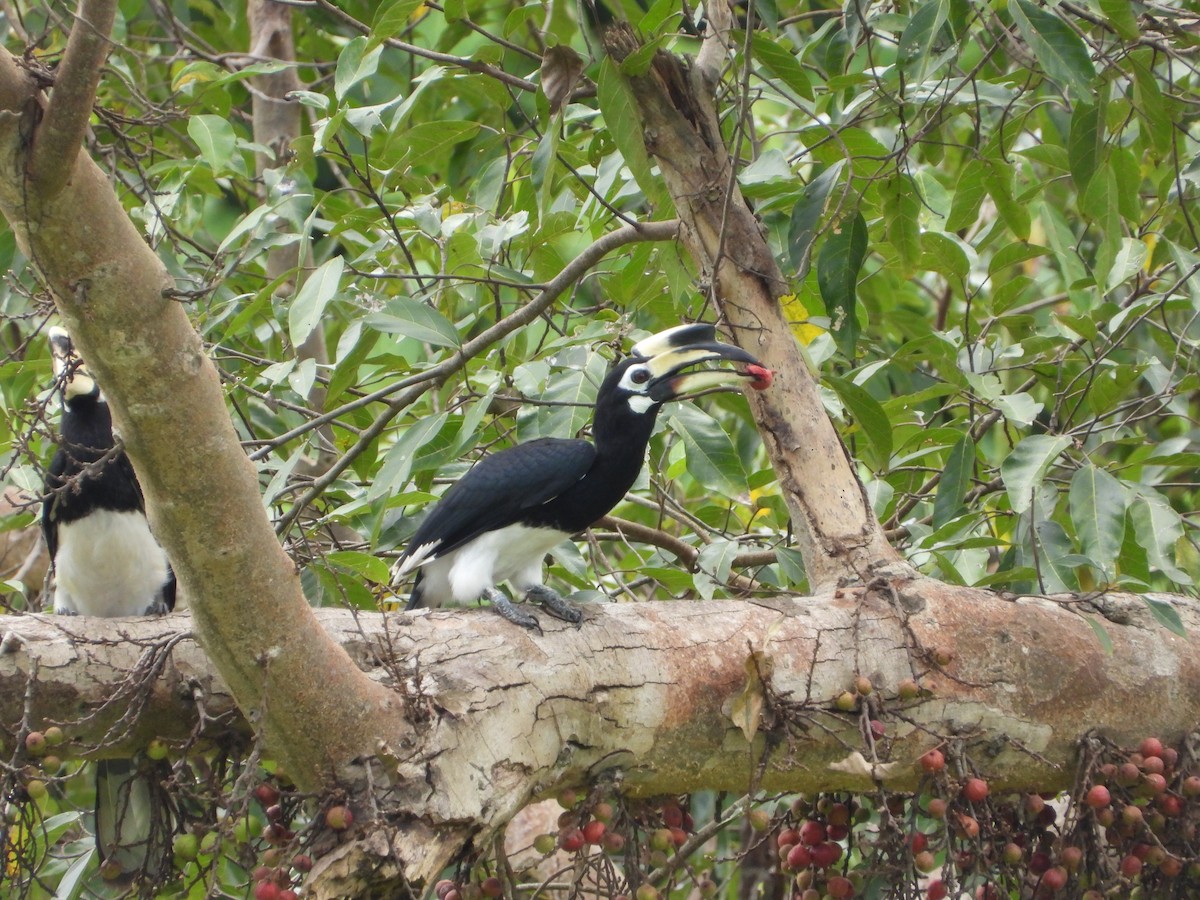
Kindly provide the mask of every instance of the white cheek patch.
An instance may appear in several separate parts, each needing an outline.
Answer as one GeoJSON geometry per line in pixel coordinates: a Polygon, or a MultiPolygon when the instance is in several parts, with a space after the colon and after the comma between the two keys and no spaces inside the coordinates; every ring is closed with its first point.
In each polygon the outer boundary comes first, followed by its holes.
{"type": "Polygon", "coordinates": [[[647,395],[633,395],[628,400],[628,405],[636,414],[644,414],[653,406],[655,401],[647,395]]]}

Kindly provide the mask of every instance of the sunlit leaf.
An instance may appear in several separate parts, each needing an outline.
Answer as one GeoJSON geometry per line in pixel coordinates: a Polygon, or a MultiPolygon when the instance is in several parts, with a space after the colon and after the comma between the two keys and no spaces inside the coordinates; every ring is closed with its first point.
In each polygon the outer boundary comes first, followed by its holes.
{"type": "Polygon", "coordinates": [[[1017,0],[1008,7],[1018,28],[1033,50],[1040,66],[1044,66],[1048,75],[1062,86],[1070,88],[1076,99],[1083,100],[1090,97],[1096,74],[1088,49],[1079,35],[1056,15],[1041,8],[1028,0],[1017,0]]]}
{"type": "Polygon", "coordinates": [[[680,437],[684,443],[687,472],[707,489],[729,497],[737,496],[747,490],[746,474],[736,449],[727,432],[710,416],[694,405],[678,405],[669,416],[668,424],[680,437]]]}
{"type": "Polygon", "coordinates": [[[1030,509],[1034,489],[1041,484],[1047,472],[1071,442],[1069,437],[1059,435],[1035,434],[1021,440],[1001,465],[1001,474],[1013,511],[1020,513],[1030,509]]]}
{"type": "Polygon", "coordinates": [[[370,46],[367,36],[358,36],[346,43],[338,57],[334,78],[334,91],[337,98],[341,101],[350,89],[376,72],[382,50],[381,46],[370,46]]]}
{"type": "Polygon", "coordinates": [[[1089,463],[1081,467],[1072,478],[1069,491],[1070,514],[1082,549],[1102,571],[1111,576],[1121,546],[1125,525],[1125,514],[1128,503],[1126,489],[1120,482],[1103,469],[1089,463]]]}
{"type": "Polygon", "coordinates": [[[1138,543],[1146,552],[1148,561],[1173,581],[1181,585],[1188,585],[1192,583],[1191,577],[1177,566],[1175,558],[1175,544],[1183,536],[1183,525],[1180,515],[1157,493],[1146,491],[1138,493],[1130,507],[1134,528],[1134,535],[1138,543]]]}
{"type": "Polygon", "coordinates": [[[411,338],[437,346],[453,348],[459,346],[460,340],[457,332],[452,324],[436,310],[423,303],[404,298],[393,298],[387,303],[383,312],[370,315],[366,319],[367,325],[382,332],[411,338]]]}
{"type": "Polygon", "coordinates": [[[201,157],[215,173],[222,173],[228,170],[236,147],[236,135],[230,122],[221,117],[213,115],[198,115],[188,119],[187,132],[195,143],[201,157]]]}
{"type": "Polygon", "coordinates": [[[291,303],[288,312],[289,335],[293,346],[299,346],[304,342],[320,320],[329,301],[335,297],[338,291],[344,268],[344,259],[339,255],[331,258],[309,275],[291,303]]]}
{"type": "Polygon", "coordinates": [[[408,427],[397,441],[388,451],[368,491],[368,496],[374,498],[398,492],[404,488],[412,471],[413,463],[419,449],[434,439],[445,425],[449,414],[443,412],[434,415],[423,417],[408,427]]]}

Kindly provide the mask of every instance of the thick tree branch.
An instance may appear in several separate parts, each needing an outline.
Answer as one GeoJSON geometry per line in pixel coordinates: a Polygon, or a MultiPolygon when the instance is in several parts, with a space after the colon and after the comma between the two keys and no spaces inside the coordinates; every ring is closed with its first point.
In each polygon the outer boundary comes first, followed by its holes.
{"type": "MultiPolygon", "coordinates": [[[[316,617],[361,669],[399,696],[415,728],[408,739],[381,746],[376,776],[389,790],[389,810],[328,859],[326,875],[310,886],[314,896],[358,896],[347,873],[385,842],[379,864],[412,881],[428,880],[469,838],[478,843],[532,798],[619,771],[623,792],[649,796],[705,788],[736,790],[912,790],[921,776],[914,760],[931,746],[956,746],[987,771],[993,790],[1056,790],[1071,785],[1079,739],[1094,729],[1129,747],[1149,733],[1174,742],[1193,729],[1200,698],[1200,608],[1185,598],[1170,598],[1189,632],[1185,639],[1161,628],[1139,596],[1113,595],[1086,600],[1010,597],[920,579],[898,587],[749,603],[730,601],[593,605],[581,629],[550,622],[544,635],[520,630],[485,610],[431,611],[383,616],[322,609],[316,617]],[[861,673],[873,681],[869,715],[887,727],[877,763],[861,735],[861,712],[835,710],[834,701],[861,673]],[[899,701],[897,686],[912,677],[928,690],[916,700],[899,701]],[[1086,619],[1101,622],[1113,644],[1108,653],[1086,619]]],[[[197,723],[196,696],[209,712],[231,708],[219,678],[189,638],[186,615],[154,620],[91,620],[33,616],[10,619],[0,658],[0,722],[20,722],[29,671],[36,665],[34,725],[60,720],[77,750],[104,740],[107,723],[86,718],[144,663],[147,649],[176,642],[135,739],[186,736],[197,723]]]]}
{"type": "Polygon", "coordinates": [[[116,0],[81,0],[62,60],[56,71],[54,89],[37,132],[28,170],[35,191],[47,198],[56,197],[65,186],[84,141],[100,76],[100,71],[109,48],[109,36],[114,22],[117,5],[116,0]]]}

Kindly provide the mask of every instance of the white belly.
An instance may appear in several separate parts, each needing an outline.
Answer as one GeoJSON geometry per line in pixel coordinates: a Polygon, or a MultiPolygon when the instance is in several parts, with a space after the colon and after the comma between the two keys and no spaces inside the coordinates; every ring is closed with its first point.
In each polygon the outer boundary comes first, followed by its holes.
{"type": "Polygon", "coordinates": [[[162,589],[169,575],[166,555],[151,533],[145,515],[139,511],[119,512],[99,510],[73,523],[59,525],[55,569],[56,585],[54,607],[56,612],[105,617],[146,615],[159,603],[162,589]]]}
{"type": "Polygon", "coordinates": [[[514,525],[481,535],[457,550],[422,565],[422,589],[425,603],[431,607],[450,602],[462,604],[476,601],[486,589],[506,581],[510,582],[516,591],[522,594],[532,586],[541,584],[544,556],[569,536],[557,530],[514,525]]]}

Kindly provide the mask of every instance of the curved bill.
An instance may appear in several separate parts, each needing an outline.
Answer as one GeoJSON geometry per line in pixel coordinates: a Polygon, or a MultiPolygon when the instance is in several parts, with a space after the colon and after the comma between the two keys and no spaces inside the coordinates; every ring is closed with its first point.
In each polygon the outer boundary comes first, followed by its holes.
{"type": "Polygon", "coordinates": [[[684,395],[749,381],[750,387],[761,390],[771,385],[772,373],[750,354],[740,348],[717,341],[715,327],[704,322],[667,329],[637,343],[632,350],[634,354],[645,358],[652,374],[648,395],[657,402],[664,402],[684,395]],[[728,361],[739,365],[733,369],[708,368],[696,370],[697,365],[714,361],[728,361]]]}

